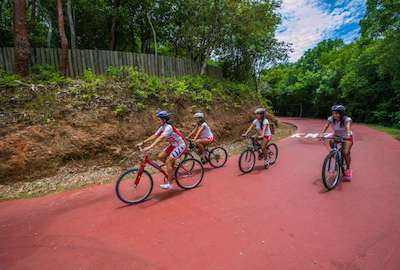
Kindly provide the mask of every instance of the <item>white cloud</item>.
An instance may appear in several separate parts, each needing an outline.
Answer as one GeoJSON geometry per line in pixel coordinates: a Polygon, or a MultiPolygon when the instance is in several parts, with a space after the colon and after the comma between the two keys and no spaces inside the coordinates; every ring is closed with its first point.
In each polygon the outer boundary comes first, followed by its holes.
{"type": "Polygon", "coordinates": [[[321,6],[321,1],[315,0],[283,0],[281,9],[282,19],[282,24],[276,33],[279,40],[292,44],[294,51],[290,56],[290,60],[294,61],[300,58],[306,50],[312,47],[325,38],[333,36],[334,31],[347,24],[357,22],[360,18],[364,5],[364,0],[340,0],[335,2],[335,7],[329,11],[326,6],[321,6]]]}

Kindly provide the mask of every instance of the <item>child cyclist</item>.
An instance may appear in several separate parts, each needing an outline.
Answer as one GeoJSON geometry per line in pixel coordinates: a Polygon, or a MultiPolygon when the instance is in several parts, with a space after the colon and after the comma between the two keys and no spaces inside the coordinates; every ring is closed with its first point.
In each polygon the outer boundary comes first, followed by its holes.
{"type": "Polygon", "coordinates": [[[204,162],[205,158],[205,147],[215,141],[214,136],[210,128],[205,120],[204,113],[200,112],[196,112],[193,117],[196,121],[196,127],[192,130],[188,136],[188,138],[191,138],[194,134],[194,139],[193,137],[194,142],[198,148],[202,159],[204,162]]]}
{"type": "MultiPolygon", "coordinates": [[[[272,135],[269,122],[265,115],[267,109],[263,108],[257,108],[255,111],[256,118],[244,134],[241,136],[246,137],[251,130],[255,127],[257,134],[256,138],[261,144],[263,154],[264,154],[265,157],[267,153],[267,146],[269,142],[272,138],[272,135]]],[[[269,166],[269,160],[265,158],[264,163],[265,166],[269,166]]]]}
{"type": "Polygon", "coordinates": [[[168,140],[169,146],[159,153],[158,159],[165,163],[168,177],[166,183],[160,185],[161,188],[165,189],[169,189],[172,187],[172,183],[174,179],[174,168],[175,162],[186,150],[187,146],[184,137],[178,129],[177,129],[169,122],[170,118],[170,113],[166,111],[160,111],[155,114],[160,121],[161,126],[153,135],[146,139],[141,143],[137,144],[140,146],[148,142],[153,141],[151,145],[143,149],[143,151],[149,151],[159,143],[164,138],[168,140]]]}
{"type": "MultiPolygon", "coordinates": [[[[342,105],[333,105],[331,108],[331,112],[332,114],[327,120],[320,135],[322,138],[330,125],[335,134],[333,135],[342,137],[345,139],[343,143],[343,152],[344,158],[346,162],[347,167],[343,174],[344,174],[345,179],[350,181],[352,177],[352,171],[350,167],[351,159],[351,149],[353,145],[353,135],[351,130],[351,126],[352,120],[351,118],[345,115],[345,107],[342,105]]],[[[332,141],[330,143],[332,146],[332,141]]]]}

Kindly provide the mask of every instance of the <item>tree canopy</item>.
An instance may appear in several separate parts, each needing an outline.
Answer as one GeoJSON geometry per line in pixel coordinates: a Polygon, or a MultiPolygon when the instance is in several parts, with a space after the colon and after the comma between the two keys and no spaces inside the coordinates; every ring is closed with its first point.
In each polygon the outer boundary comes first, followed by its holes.
{"type": "MultiPolygon", "coordinates": [[[[124,0],[62,0],[65,19],[65,31],[70,47],[82,49],[106,49],[146,53],[155,53],[188,58],[201,63],[205,66],[211,59],[218,62],[224,69],[226,76],[240,80],[248,80],[252,78],[257,65],[268,63],[275,63],[286,58],[286,48],[285,44],[278,42],[275,37],[275,30],[280,21],[280,16],[276,11],[280,4],[280,0],[260,0],[256,1],[244,0],[124,0]]],[[[56,11],[56,1],[48,0],[27,0],[27,22],[31,47],[60,47],[59,23],[56,11]]],[[[1,37],[0,46],[13,46],[13,0],[4,0],[1,2],[0,33],[1,37]]]]}
{"type": "Polygon", "coordinates": [[[356,121],[371,122],[400,127],[400,2],[387,0],[368,0],[366,15],[360,23],[361,27],[361,37],[347,45],[340,40],[326,40],[321,42],[314,48],[308,51],[295,63],[280,65],[268,70],[263,71],[262,79],[263,85],[263,95],[271,101],[278,114],[283,115],[299,115],[313,117],[324,117],[329,113],[329,109],[332,104],[339,103],[346,105],[349,113],[356,121]]]}

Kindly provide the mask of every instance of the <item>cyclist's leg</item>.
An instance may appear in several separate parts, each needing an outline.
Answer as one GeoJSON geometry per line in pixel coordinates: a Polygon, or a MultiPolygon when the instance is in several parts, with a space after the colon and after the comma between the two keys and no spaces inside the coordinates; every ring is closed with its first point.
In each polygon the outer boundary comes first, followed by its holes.
{"type": "Polygon", "coordinates": [[[347,168],[348,169],[350,169],[351,159],[351,149],[353,145],[353,141],[351,140],[345,140],[343,144],[343,155],[346,162],[347,168]]]}
{"type": "Polygon", "coordinates": [[[167,179],[170,184],[174,179],[174,177],[175,161],[180,158],[182,154],[186,151],[186,145],[180,145],[178,146],[173,148],[166,160],[167,179]]]}
{"type": "Polygon", "coordinates": [[[261,143],[262,150],[265,157],[267,156],[267,148],[269,141],[270,143],[271,137],[272,136],[264,136],[261,143]]]}
{"type": "Polygon", "coordinates": [[[204,153],[205,147],[211,143],[209,139],[197,139],[195,142],[195,143],[198,148],[200,153],[198,154],[202,155],[204,153]]]}
{"type": "Polygon", "coordinates": [[[165,163],[166,165],[167,179],[169,183],[172,183],[174,179],[173,174],[174,176],[174,169],[175,159],[170,156],[168,156],[165,163]]]}
{"type": "Polygon", "coordinates": [[[169,146],[167,147],[160,152],[158,156],[158,160],[159,160],[164,163],[165,163],[168,156],[169,156],[173,149],[173,147],[169,146]]]}

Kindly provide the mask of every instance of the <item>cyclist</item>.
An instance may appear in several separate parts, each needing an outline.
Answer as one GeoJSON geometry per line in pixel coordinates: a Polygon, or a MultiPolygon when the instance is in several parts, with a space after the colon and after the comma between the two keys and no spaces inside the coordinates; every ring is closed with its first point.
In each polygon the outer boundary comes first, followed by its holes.
{"type": "Polygon", "coordinates": [[[194,142],[198,148],[203,162],[204,164],[205,156],[205,147],[215,141],[214,136],[210,128],[205,120],[204,113],[200,112],[196,112],[193,116],[196,121],[196,127],[192,130],[188,136],[188,138],[192,137],[194,134],[194,139],[193,137],[194,142]]]}
{"type": "MultiPolygon", "coordinates": [[[[251,130],[255,127],[257,134],[256,138],[261,144],[263,155],[266,156],[267,154],[267,146],[269,142],[272,138],[272,132],[271,134],[270,124],[265,114],[266,114],[266,109],[264,108],[257,108],[255,111],[256,118],[252,123],[244,134],[241,136],[246,137],[251,130]]],[[[264,163],[265,166],[269,166],[269,160],[265,158],[264,163]]]]}
{"type": "MultiPolygon", "coordinates": [[[[333,105],[331,108],[331,112],[332,114],[327,120],[320,135],[322,137],[330,125],[336,136],[344,137],[345,141],[343,143],[343,153],[347,166],[346,170],[344,172],[344,176],[347,180],[351,180],[352,176],[352,171],[350,167],[351,159],[351,149],[353,145],[353,136],[351,128],[352,119],[345,115],[345,107],[342,105],[333,105]]],[[[334,141],[330,141],[331,146],[334,141]]]]}
{"type": "Polygon", "coordinates": [[[168,139],[169,145],[158,154],[158,159],[165,163],[168,177],[166,183],[160,185],[161,188],[165,189],[169,189],[172,187],[172,183],[174,179],[173,175],[175,162],[186,150],[187,146],[184,137],[179,130],[174,127],[170,122],[170,113],[166,111],[160,111],[155,114],[160,121],[161,126],[153,135],[146,139],[141,143],[137,144],[140,146],[148,142],[153,141],[153,143],[149,146],[142,149],[147,152],[158,144],[163,138],[168,139]]]}

